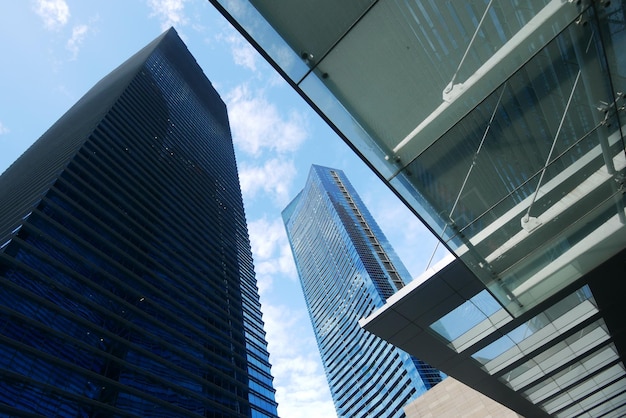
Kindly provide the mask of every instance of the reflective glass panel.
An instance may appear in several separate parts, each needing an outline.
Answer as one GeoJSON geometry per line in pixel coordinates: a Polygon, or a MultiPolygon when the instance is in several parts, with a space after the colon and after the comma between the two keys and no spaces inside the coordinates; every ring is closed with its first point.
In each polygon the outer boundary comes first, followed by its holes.
{"type": "MultiPolygon", "coordinates": [[[[617,382],[616,382],[610,387],[606,389],[607,392],[613,394],[614,397],[611,398],[607,397],[608,400],[589,410],[590,416],[595,417],[600,416],[605,413],[613,410],[618,408],[618,407],[626,405],[626,391],[616,396],[614,395],[618,390],[625,391],[626,381],[623,379],[617,382]],[[612,390],[614,386],[616,390],[612,390]]],[[[568,410],[563,412],[573,415],[572,411],[568,410]]],[[[601,393],[605,393],[604,389],[601,393]]]]}
{"type": "Polygon", "coordinates": [[[611,344],[610,345],[594,353],[553,376],[523,392],[524,396],[534,403],[539,402],[577,381],[584,380],[587,376],[619,358],[615,345],[611,344]]]}
{"type": "Polygon", "coordinates": [[[592,395],[583,400],[581,398],[585,397],[595,390],[620,377],[623,377],[626,373],[622,364],[617,364],[585,381],[560,395],[542,404],[541,407],[547,412],[551,414],[575,402],[581,401],[580,407],[591,406],[597,401],[605,397],[609,397],[615,394],[616,391],[620,391],[624,389],[623,382],[615,386],[610,386],[605,389],[606,393],[599,393],[599,396],[592,395]]]}
{"type": "Polygon", "coordinates": [[[600,319],[584,328],[571,336],[544,351],[528,361],[503,375],[500,380],[515,390],[529,385],[534,381],[572,360],[610,338],[602,319],[600,319]]]}
{"type": "Polygon", "coordinates": [[[513,319],[486,290],[482,291],[437,321],[431,324],[430,328],[449,342],[449,346],[458,352],[461,352],[471,345],[513,319]]]}
{"type": "Polygon", "coordinates": [[[599,311],[587,285],[585,287],[562,300],[547,310],[526,322],[492,343],[472,355],[473,358],[482,364],[484,369],[492,375],[542,345],[563,334],[599,311]]]}
{"type": "Polygon", "coordinates": [[[572,282],[626,245],[626,231],[624,227],[624,198],[615,182],[626,166],[621,133],[610,109],[606,114],[597,110],[601,95],[607,97],[603,102],[622,101],[621,97],[611,90],[605,69],[593,58],[603,49],[593,28],[585,29],[573,22],[441,137],[406,167],[412,183],[444,218],[448,226],[443,238],[489,287],[510,312],[517,315],[572,282]]]}

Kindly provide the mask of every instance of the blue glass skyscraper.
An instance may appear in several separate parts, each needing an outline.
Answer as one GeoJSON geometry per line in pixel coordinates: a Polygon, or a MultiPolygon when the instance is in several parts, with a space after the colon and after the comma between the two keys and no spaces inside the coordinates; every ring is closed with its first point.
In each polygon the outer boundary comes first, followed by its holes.
{"type": "Polygon", "coordinates": [[[357,322],[385,303],[386,299],[402,287],[410,276],[378,226],[342,171],[313,165],[304,188],[283,212],[283,218],[300,278],[305,298],[338,417],[404,417],[403,407],[443,379],[440,372],[362,329],[357,322]]]}
{"type": "Polygon", "coordinates": [[[0,177],[0,415],[16,417],[276,417],[276,405],[233,147],[225,105],[175,31],[171,28],[99,82],[0,177]]]}

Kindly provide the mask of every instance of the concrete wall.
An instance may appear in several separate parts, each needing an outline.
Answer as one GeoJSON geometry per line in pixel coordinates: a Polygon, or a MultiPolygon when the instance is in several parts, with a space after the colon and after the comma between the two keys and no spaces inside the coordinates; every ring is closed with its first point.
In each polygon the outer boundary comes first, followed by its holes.
{"type": "Polygon", "coordinates": [[[461,418],[524,418],[518,414],[469,387],[451,377],[447,377],[440,383],[413,402],[405,407],[404,411],[407,418],[444,418],[448,417],[461,418]]]}

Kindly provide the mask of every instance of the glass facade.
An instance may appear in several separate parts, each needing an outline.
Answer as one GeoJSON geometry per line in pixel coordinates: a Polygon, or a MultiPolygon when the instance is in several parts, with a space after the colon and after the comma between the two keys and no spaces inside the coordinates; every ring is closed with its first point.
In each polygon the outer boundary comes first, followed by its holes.
{"type": "Polygon", "coordinates": [[[623,1],[509,0],[494,2],[490,0],[439,3],[434,1],[390,0],[337,3],[294,1],[280,7],[270,0],[231,1],[211,0],[298,91],[427,224],[443,243],[471,268],[500,303],[516,318],[561,290],[626,247],[626,221],[624,183],[626,174],[625,125],[626,60],[621,52],[626,46],[626,7],[623,1]]]}
{"type": "Polygon", "coordinates": [[[0,414],[6,416],[109,417],[276,417],[276,404],[232,142],[225,105],[172,28],[102,80],[0,177],[3,246],[0,257],[0,414]]]}
{"type": "Polygon", "coordinates": [[[362,417],[369,416],[404,417],[403,406],[442,380],[442,373],[364,330],[359,326],[358,321],[382,306],[389,297],[402,287],[410,276],[342,171],[313,165],[304,188],[283,212],[283,217],[300,278],[303,291],[338,417],[362,417]]]}

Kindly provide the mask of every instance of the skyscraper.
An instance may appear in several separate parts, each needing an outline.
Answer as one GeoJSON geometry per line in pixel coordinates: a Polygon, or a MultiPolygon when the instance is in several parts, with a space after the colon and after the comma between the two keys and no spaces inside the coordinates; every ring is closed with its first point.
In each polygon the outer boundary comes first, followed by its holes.
{"type": "Polygon", "coordinates": [[[106,417],[276,417],[276,405],[235,159],[225,105],[174,30],[170,29],[99,82],[0,177],[0,414],[13,416],[106,417]]]}
{"type": "Polygon", "coordinates": [[[376,223],[342,171],[313,165],[304,188],[283,212],[283,218],[299,274],[304,295],[338,416],[345,417],[377,416],[403,417],[403,406],[442,380],[440,372],[360,328],[357,321],[385,303],[386,299],[403,286],[409,275],[376,223]]]}

